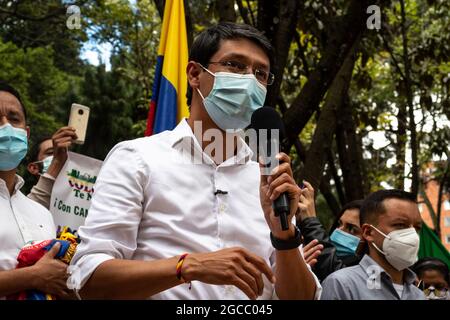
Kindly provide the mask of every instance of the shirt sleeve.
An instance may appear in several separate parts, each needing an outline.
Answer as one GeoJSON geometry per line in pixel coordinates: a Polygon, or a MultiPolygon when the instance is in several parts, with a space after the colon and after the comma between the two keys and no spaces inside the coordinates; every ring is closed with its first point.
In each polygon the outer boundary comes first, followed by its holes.
{"type": "Polygon", "coordinates": [[[39,179],[37,185],[33,186],[30,192],[27,197],[36,202],[37,202],[49,210],[50,204],[51,194],[55,180],[55,178],[50,175],[46,173],[41,175],[39,179]]]}
{"type": "MultiPolygon", "coordinates": [[[[313,277],[316,285],[316,289],[314,297],[314,300],[318,300],[321,299],[322,291],[322,287],[319,280],[312,270],[310,266],[306,262],[306,265],[309,271],[313,277]]],[[[276,265],[276,261],[275,257],[276,253],[275,250],[274,250],[270,258],[271,267],[274,272],[275,270],[276,265]]],[[[273,292],[272,299],[276,300],[280,300],[279,299],[276,293],[276,291],[274,288],[273,292]]],[[[303,245],[300,245],[299,250],[302,257],[304,257],[303,250],[303,245]]]]}
{"type": "Polygon", "coordinates": [[[77,251],[72,260],[71,265],[76,269],[77,279],[70,279],[76,289],[81,288],[100,264],[110,259],[131,259],[137,246],[137,237],[139,225],[142,217],[142,204],[144,200],[144,188],[150,175],[148,167],[144,163],[137,151],[133,148],[132,141],[128,141],[116,145],[107,157],[99,173],[87,219],[84,226],[80,227],[78,233],[82,242],[77,246],[77,251]]]}

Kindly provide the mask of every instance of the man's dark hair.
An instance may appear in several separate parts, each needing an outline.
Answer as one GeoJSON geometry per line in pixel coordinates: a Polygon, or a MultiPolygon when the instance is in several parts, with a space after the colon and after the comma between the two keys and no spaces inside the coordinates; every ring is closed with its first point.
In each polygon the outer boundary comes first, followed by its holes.
{"type": "MultiPolygon", "coordinates": [[[[211,57],[219,50],[221,40],[229,40],[242,38],[250,40],[262,48],[269,58],[271,66],[273,65],[273,49],[268,39],[258,30],[250,25],[242,24],[238,24],[230,22],[222,22],[201,32],[195,39],[192,45],[189,56],[189,61],[195,61],[207,67],[211,57]]],[[[192,89],[189,85],[186,94],[188,107],[191,105],[192,95],[192,89]]]]}
{"type": "Polygon", "coordinates": [[[418,278],[422,278],[424,272],[430,270],[435,270],[442,274],[444,278],[448,285],[450,285],[450,279],[449,268],[446,263],[441,260],[437,258],[431,257],[425,257],[420,259],[410,268],[420,277],[418,278]]]}
{"type": "Polygon", "coordinates": [[[41,144],[45,141],[47,140],[51,140],[53,138],[49,135],[43,135],[45,136],[38,137],[31,145],[30,151],[28,153],[27,158],[27,162],[30,163],[38,161],[38,156],[41,148],[41,144]]]}
{"type": "Polygon", "coordinates": [[[344,205],[336,217],[335,221],[332,226],[330,230],[330,233],[334,231],[339,225],[339,221],[344,212],[348,210],[352,210],[355,209],[360,210],[362,205],[363,201],[362,199],[358,200],[354,200],[344,205]]]}
{"type": "Polygon", "coordinates": [[[7,92],[11,94],[17,98],[20,103],[21,106],[24,114],[25,120],[27,117],[26,110],[20,95],[18,91],[13,87],[4,81],[1,81],[0,79],[0,92],[2,91],[7,92]]]}
{"type": "Polygon", "coordinates": [[[417,203],[415,195],[411,193],[402,190],[394,189],[388,190],[380,190],[373,193],[366,197],[363,202],[360,209],[360,223],[361,227],[364,223],[376,221],[378,217],[386,212],[385,206],[383,202],[388,199],[396,199],[409,201],[415,203],[417,203]]]}

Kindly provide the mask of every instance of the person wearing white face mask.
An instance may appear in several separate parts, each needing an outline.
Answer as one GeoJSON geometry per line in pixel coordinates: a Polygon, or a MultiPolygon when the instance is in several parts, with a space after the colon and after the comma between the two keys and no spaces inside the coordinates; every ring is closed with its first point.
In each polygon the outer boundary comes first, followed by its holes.
{"type": "Polygon", "coordinates": [[[342,269],[328,276],[323,283],[323,292],[322,299],[331,300],[425,300],[423,292],[415,286],[416,275],[409,269],[416,261],[419,248],[419,239],[418,232],[423,224],[414,195],[404,191],[392,189],[394,190],[381,190],[371,194],[364,200],[360,212],[360,223],[362,231],[362,241],[366,242],[366,253],[357,266],[342,269]]]}
{"type": "Polygon", "coordinates": [[[56,178],[63,167],[67,159],[67,150],[77,138],[74,128],[68,127],[62,127],[55,132],[52,137],[45,137],[41,139],[38,139],[32,148],[28,160],[27,170],[31,174],[35,176],[39,179],[36,185],[33,187],[28,195],[29,198],[39,203],[48,209],[49,209],[52,189],[56,178]]]}

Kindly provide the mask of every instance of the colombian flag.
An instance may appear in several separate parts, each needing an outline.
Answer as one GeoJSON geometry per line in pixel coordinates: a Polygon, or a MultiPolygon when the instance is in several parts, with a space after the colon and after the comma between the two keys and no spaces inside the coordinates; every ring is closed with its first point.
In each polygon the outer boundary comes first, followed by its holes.
{"type": "Polygon", "coordinates": [[[187,83],[186,68],[188,61],[188,52],[186,27],[183,0],[166,0],[165,6],[159,47],[151,100],[149,109],[145,136],[149,136],[155,133],[173,129],[181,119],[188,116],[188,109],[186,99],[187,83]]]}

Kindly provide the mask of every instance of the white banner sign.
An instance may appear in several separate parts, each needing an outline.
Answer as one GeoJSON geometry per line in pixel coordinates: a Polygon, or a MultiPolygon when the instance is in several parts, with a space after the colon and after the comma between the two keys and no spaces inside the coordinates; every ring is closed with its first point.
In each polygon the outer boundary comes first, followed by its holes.
{"type": "Polygon", "coordinates": [[[68,158],[64,166],[56,179],[52,190],[50,208],[58,232],[64,227],[69,227],[71,232],[75,233],[84,222],[87,216],[94,190],[94,185],[101,167],[102,161],[72,152],[68,152],[68,158]]]}

